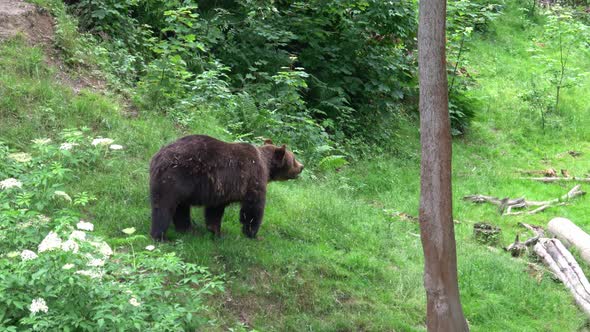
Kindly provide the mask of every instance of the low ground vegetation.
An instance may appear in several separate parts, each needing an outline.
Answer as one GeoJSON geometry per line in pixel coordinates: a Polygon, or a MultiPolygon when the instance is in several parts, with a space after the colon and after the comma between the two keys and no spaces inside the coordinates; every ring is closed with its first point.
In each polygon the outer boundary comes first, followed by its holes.
{"type": "MultiPolygon", "coordinates": [[[[102,70],[110,89],[77,91],[56,81],[56,68],[45,63],[46,51],[17,38],[0,43],[0,238],[0,267],[13,273],[0,275],[0,324],[13,330],[65,328],[91,330],[118,328],[149,330],[177,329],[234,330],[424,330],[424,292],[422,284],[422,252],[418,236],[419,144],[415,120],[410,116],[396,117],[396,129],[378,142],[387,148],[371,150],[371,158],[352,158],[354,149],[335,144],[339,136],[323,123],[297,117],[300,103],[310,104],[302,90],[314,73],[289,67],[286,73],[255,71],[258,88],[286,84],[279,99],[269,102],[293,104],[296,113],[267,112],[248,88],[236,92],[238,81],[225,61],[206,63],[208,70],[190,76],[200,99],[184,103],[169,94],[181,80],[167,80],[185,65],[169,57],[152,64],[166,67],[160,101],[174,103],[170,109],[142,98],[154,96],[157,76],[145,68],[125,70],[145,60],[131,62],[127,44],[112,49],[77,31],[75,22],[60,1],[45,2],[57,17],[56,42],[62,49],[64,60],[81,73],[108,65],[125,71],[102,70]],[[270,136],[282,130],[282,138],[323,168],[304,172],[301,181],[270,184],[261,242],[242,237],[236,207],[229,208],[224,219],[225,236],[215,241],[208,236],[198,210],[194,209],[196,234],[171,234],[171,243],[154,245],[149,239],[148,160],[162,146],[189,132],[207,134],[226,140],[258,140],[257,135],[270,136]],[[326,140],[306,144],[288,136],[292,133],[326,140]],[[272,119],[260,126],[260,132],[251,130],[254,123],[272,119]]],[[[576,307],[566,290],[531,257],[513,259],[500,248],[514,241],[519,221],[544,226],[551,217],[563,215],[590,232],[584,197],[533,216],[502,216],[494,206],[475,206],[460,199],[468,193],[545,200],[559,197],[572,186],[522,181],[520,171],[554,168],[585,177],[590,171],[589,76],[576,75],[576,83],[562,88],[558,112],[551,102],[538,102],[535,96],[554,96],[553,70],[544,76],[538,54],[544,51],[546,59],[559,59],[560,52],[556,45],[537,46],[553,14],[521,9],[521,5],[507,1],[483,30],[457,29],[465,49],[452,48],[451,70],[466,76],[463,95],[473,101],[474,121],[454,143],[454,199],[460,287],[465,313],[472,331],[574,331],[587,327],[587,319],[576,307]],[[500,227],[499,246],[483,246],[473,239],[473,224],[484,221],[500,227]]],[[[572,68],[589,68],[588,44],[581,44],[568,55],[572,68]]],[[[163,18],[161,29],[195,12],[189,8],[189,13],[177,11],[163,18]]],[[[254,12],[252,20],[263,14],[273,23],[279,14],[254,12]]],[[[165,42],[191,42],[177,35],[165,42]]]]}

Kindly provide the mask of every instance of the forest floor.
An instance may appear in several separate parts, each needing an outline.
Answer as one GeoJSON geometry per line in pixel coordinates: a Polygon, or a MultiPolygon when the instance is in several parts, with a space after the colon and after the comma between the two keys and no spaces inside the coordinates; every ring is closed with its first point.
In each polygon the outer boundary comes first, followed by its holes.
{"type": "MultiPolygon", "coordinates": [[[[265,331],[425,331],[425,297],[422,282],[423,262],[418,225],[412,217],[418,215],[419,189],[419,136],[415,121],[410,119],[390,143],[399,147],[399,153],[357,162],[335,173],[306,173],[301,180],[270,184],[264,221],[257,242],[241,236],[237,206],[227,210],[222,228],[226,236],[213,240],[204,228],[201,209],[192,209],[198,234],[171,236],[176,241],[158,245],[163,251],[175,251],[188,261],[209,267],[213,273],[225,275],[226,293],[209,298],[212,331],[241,328],[265,331]]],[[[454,139],[453,188],[460,285],[463,307],[472,331],[578,331],[589,324],[562,284],[556,283],[545,269],[529,257],[515,259],[501,249],[526,231],[518,227],[518,221],[543,226],[553,217],[567,217],[590,233],[590,222],[586,197],[532,216],[501,216],[495,206],[477,205],[461,200],[464,195],[476,194],[544,200],[559,197],[573,187],[573,183],[544,184],[521,179],[523,170],[566,169],[572,176],[586,176],[590,171],[590,76],[585,76],[577,87],[564,89],[561,109],[543,129],[537,116],[520,96],[535,78],[534,60],[527,51],[534,37],[543,32],[543,24],[529,22],[514,8],[508,8],[485,36],[476,36],[469,46],[465,63],[479,83],[471,92],[481,105],[467,135],[454,139]],[[473,239],[473,224],[486,221],[502,228],[500,243],[496,246],[481,245],[473,239]],[[580,152],[574,157],[569,151],[580,152]]],[[[113,93],[86,88],[75,90],[55,77],[61,68],[44,60],[47,55],[41,46],[31,46],[18,36],[0,44],[0,140],[15,150],[24,150],[31,139],[57,136],[62,128],[90,127],[96,134],[115,139],[126,147],[124,157],[115,158],[96,170],[76,169],[79,181],[69,184],[68,192],[89,191],[99,199],[83,211],[115,248],[122,228],[135,227],[139,234],[149,234],[150,216],[147,185],[149,159],[163,145],[186,133],[201,133],[231,140],[221,124],[204,111],[200,122],[191,128],[179,128],[163,115],[141,112],[134,118],[124,117],[124,99],[113,93]]],[[[590,68],[590,57],[574,52],[571,62],[581,68],[590,68]]],[[[147,238],[138,240],[141,246],[152,242],[147,238]]]]}

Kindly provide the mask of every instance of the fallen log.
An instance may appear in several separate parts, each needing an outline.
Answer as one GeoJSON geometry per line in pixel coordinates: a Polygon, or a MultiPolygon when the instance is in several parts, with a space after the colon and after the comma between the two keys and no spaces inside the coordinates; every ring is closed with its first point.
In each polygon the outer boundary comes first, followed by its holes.
{"type": "Polygon", "coordinates": [[[590,284],[580,267],[572,255],[558,239],[553,239],[541,238],[534,247],[535,252],[549,268],[570,291],[579,307],[590,317],[590,284]]]}
{"type": "Polygon", "coordinates": [[[571,221],[565,218],[554,218],[549,222],[548,227],[549,232],[554,235],[560,240],[561,240],[566,247],[575,247],[584,261],[590,265],[590,235],[585,232],[571,221]]]}

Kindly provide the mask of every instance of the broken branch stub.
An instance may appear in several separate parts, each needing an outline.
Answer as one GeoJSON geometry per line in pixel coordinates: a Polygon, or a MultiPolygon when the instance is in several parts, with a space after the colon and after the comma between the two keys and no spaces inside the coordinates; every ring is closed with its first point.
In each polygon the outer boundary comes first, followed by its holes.
{"type": "Polygon", "coordinates": [[[509,252],[514,257],[519,257],[523,255],[523,254],[527,252],[527,247],[525,243],[519,241],[519,235],[516,235],[515,241],[504,249],[509,252]]]}
{"type": "Polygon", "coordinates": [[[545,233],[542,227],[538,226],[531,225],[524,223],[519,223],[519,225],[526,228],[536,235],[532,237],[523,242],[519,241],[519,235],[517,235],[514,242],[505,248],[506,251],[510,252],[513,257],[519,257],[528,251],[528,248],[536,244],[540,238],[544,236],[545,233]]]}

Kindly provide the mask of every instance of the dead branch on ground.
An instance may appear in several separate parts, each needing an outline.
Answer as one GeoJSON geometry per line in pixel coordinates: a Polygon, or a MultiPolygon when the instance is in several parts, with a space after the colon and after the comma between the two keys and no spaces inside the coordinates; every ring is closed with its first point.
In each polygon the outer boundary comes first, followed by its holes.
{"type": "Polygon", "coordinates": [[[585,182],[590,182],[590,178],[569,177],[535,177],[531,178],[520,178],[520,179],[525,180],[540,181],[538,182],[550,183],[564,181],[585,182]]]}
{"type": "Polygon", "coordinates": [[[529,201],[524,198],[509,199],[508,197],[501,199],[497,197],[483,195],[479,194],[466,196],[462,199],[476,203],[488,203],[497,205],[501,215],[518,215],[525,214],[530,215],[538,213],[555,206],[565,205],[565,202],[569,201],[577,197],[585,194],[585,192],[580,189],[582,185],[576,185],[567,193],[558,198],[546,201],[529,201]],[[528,208],[530,207],[537,207],[535,210],[526,211],[512,212],[512,209],[523,208],[528,208]]]}
{"type": "Polygon", "coordinates": [[[555,169],[551,168],[543,170],[523,170],[517,171],[522,174],[531,176],[534,175],[541,175],[545,177],[555,177],[557,176],[557,172],[555,169]]]}

